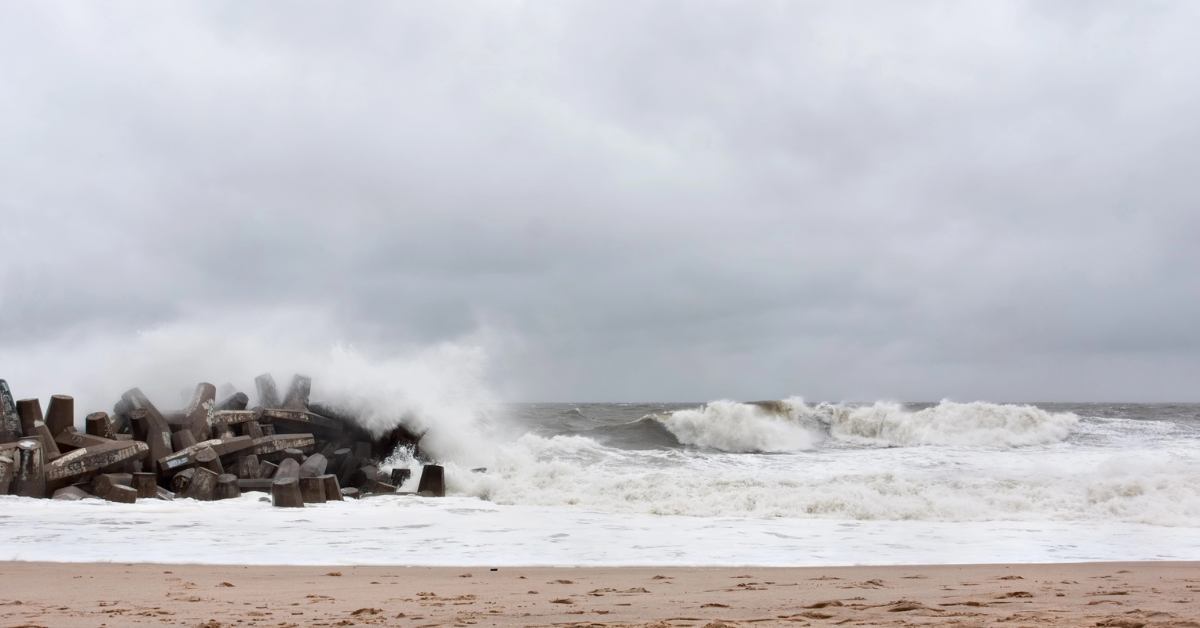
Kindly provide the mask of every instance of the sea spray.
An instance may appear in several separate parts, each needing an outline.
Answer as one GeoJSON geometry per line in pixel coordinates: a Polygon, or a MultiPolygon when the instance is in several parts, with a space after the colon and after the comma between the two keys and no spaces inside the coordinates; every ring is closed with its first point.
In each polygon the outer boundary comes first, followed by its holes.
{"type": "Polygon", "coordinates": [[[495,403],[482,378],[485,357],[480,349],[445,343],[403,357],[373,360],[347,347],[335,346],[330,350],[328,361],[319,367],[314,380],[313,398],[347,410],[358,418],[361,426],[375,434],[385,433],[400,424],[423,436],[420,442],[421,450],[436,460],[470,466],[485,466],[491,459],[493,447],[485,432],[490,415],[484,410],[495,403]]]}
{"type": "Polygon", "coordinates": [[[311,401],[349,410],[371,434],[383,434],[400,423],[423,435],[421,449],[436,458],[468,468],[487,466],[492,456],[493,442],[482,435],[495,400],[486,378],[488,355],[477,342],[446,342],[389,351],[365,351],[343,341],[330,315],[316,310],[275,310],[260,312],[240,311],[176,321],[133,333],[93,333],[65,336],[33,346],[16,348],[0,354],[0,369],[22,396],[46,397],[58,393],[72,393],[80,414],[99,410],[110,411],[123,392],[136,386],[165,411],[181,406],[179,391],[203,380],[249,392],[254,404],[254,377],[267,371],[284,383],[296,372],[312,377],[311,401]]]}

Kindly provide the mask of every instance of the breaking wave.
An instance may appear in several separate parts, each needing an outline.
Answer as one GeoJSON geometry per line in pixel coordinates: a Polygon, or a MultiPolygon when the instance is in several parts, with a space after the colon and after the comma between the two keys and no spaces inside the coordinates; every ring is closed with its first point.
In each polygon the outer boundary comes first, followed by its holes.
{"type": "Polygon", "coordinates": [[[746,403],[717,400],[699,408],[654,416],[683,444],[734,452],[787,452],[813,449],[827,438],[862,445],[888,447],[935,445],[990,447],[1016,447],[1056,443],[1065,440],[1080,419],[1072,413],[1051,413],[1032,406],[999,404],[982,402],[962,403],[946,401],[922,410],[910,411],[898,403],[878,402],[868,406],[823,403],[810,406],[797,397],[781,401],[746,403]]]}
{"type": "Polygon", "coordinates": [[[605,512],[712,517],[769,517],[893,521],[1101,521],[1189,527],[1200,519],[1200,460],[1149,461],[1143,453],[1133,451],[1062,459],[1061,453],[1048,449],[1032,460],[1020,449],[1001,450],[981,459],[975,451],[963,450],[956,456],[930,460],[928,452],[903,448],[846,450],[771,456],[750,456],[675,449],[630,451],[606,447],[585,436],[525,436],[503,449],[486,475],[448,468],[449,487],[455,494],[476,496],[502,505],[569,507],[605,512]]]}
{"type": "Polygon", "coordinates": [[[803,410],[803,402],[783,402],[776,407],[728,401],[713,401],[698,409],[678,411],[657,417],[682,444],[713,448],[731,452],[780,452],[812,449],[822,440],[803,410]]]}

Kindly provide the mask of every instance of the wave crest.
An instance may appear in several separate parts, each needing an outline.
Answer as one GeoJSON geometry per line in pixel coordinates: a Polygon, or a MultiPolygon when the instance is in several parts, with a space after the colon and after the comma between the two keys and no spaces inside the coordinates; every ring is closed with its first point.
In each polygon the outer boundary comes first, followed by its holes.
{"type": "Polygon", "coordinates": [[[796,413],[795,403],[785,402],[779,407],[722,400],[711,402],[698,409],[678,411],[657,417],[682,444],[713,448],[731,452],[782,452],[812,449],[820,442],[820,436],[804,422],[803,413],[796,413]]]}
{"type": "Polygon", "coordinates": [[[1015,447],[1055,443],[1066,439],[1080,418],[1071,413],[1051,413],[1029,405],[996,404],[984,402],[958,403],[944,400],[935,406],[914,412],[907,411],[900,404],[881,402],[865,407],[850,407],[839,404],[820,404],[811,410],[829,427],[831,436],[840,440],[867,445],[890,446],[945,445],[1002,447],[1015,447]]]}
{"type": "Polygon", "coordinates": [[[729,452],[786,452],[813,449],[828,437],[853,444],[890,447],[933,445],[989,447],[1017,447],[1060,442],[1068,437],[1079,418],[1071,413],[1051,413],[1029,405],[996,404],[984,402],[958,403],[945,400],[933,407],[911,412],[898,403],[877,402],[869,406],[823,403],[811,406],[798,397],[780,401],[745,403],[724,400],[711,402],[700,408],[653,416],[683,444],[717,449],[729,452]]]}

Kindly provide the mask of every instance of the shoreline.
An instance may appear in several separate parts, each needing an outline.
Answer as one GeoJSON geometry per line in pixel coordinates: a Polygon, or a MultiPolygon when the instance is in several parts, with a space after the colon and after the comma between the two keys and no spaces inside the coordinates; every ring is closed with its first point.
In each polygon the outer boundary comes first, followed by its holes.
{"type": "Polygon", "coordinates": [[[1049,626],[1200,627],[1200,561],[1174,561],[818,567],[498,567],[322,566],[271,566],[132,563],[60,563],[8,561],[0,569],[0,628],[23,626],[66,626],[180,625],[225,628],[232,626],[335,626],[368,625],[428,628],[435,626],[653,626],[657,628],[755,625],[992,625],[996,622],[1049,626]]]}
{"type": "Polygon", "coordinates": [[[387,495],[296,509],[272,508],[268,498],[249,496],[215,502],[143,500],[129,505],[88,499],[71,503],[0,496],[0,560],[145,562],[259,565],[304,564],[315,565],[534,566],[711,566],[750,565],[784,567],[870,564],[988,564],[1166,560],[1200,560],[1200,528],[1166,527],[1130,523],[1075,521],[851,521],[838,519],[724,518],[601,512],[584,508],[499,505],[473,497],[428,498],[387,495]]]}

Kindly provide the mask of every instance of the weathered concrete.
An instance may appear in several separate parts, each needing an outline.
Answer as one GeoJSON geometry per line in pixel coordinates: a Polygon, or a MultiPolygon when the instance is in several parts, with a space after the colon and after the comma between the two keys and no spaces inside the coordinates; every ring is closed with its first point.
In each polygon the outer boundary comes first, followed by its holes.
{"type": "Polygon", "coordinates": [[[195,499],[201,501],[212,501],[214,492],[219,474],[202,467],[197,467],[190,483],[181,496],[187,498],[195,499]]]}
{"type": "Polygon", "coordinates": [[[85,419],[85,430],[86,434],[100,437],[111,440],[115,440],[116,436],[116,431],[107,413],[103,412],[96,412],[87,415],[85,419]]]}
{"type": "Polygon", "coordinates": [[[197,468],[205,468],[219,475],[224,474],[224,469],[217,454],[212,447],[205,445],[198,446],[195,456],[195,464],[197,468]]]}
{"type": "Polygon", "coordinates": [[[43,456],[46,461],[56,458],[61,454],[48,428],[44,422],[39,399],[33,398],[17,400],[17,410],[25,437],[30,438],[38,438],[43,446],[43,456]]]}
{"type": "Polygon", "coordinates": [[[137,490],[129,486],[115,485],[102,497],[108,501],[120,503],[135,503],[137,496],[137,490]]]}
{"type": "Polygon", "coordinates": [[[315,445],[315,438],[310,434],[271,434],[253,440],[253,453],[261,459],[277,460],[283,457],[282,452],[287,449],[292,448],[304,451],[310,451],[315,445]]]}
{"type": "Polygon", "coordinates": [[[282,451],[280,455],[280,460],[287,459],[295,460],[298,463],[302,463],[305,459],[305,454],[299,449],[293,448],[289,448],[282,451]]]}
{"type": "Polygon", "coordinates": [[[256,479],[242,478],[237,481],[240,491],[245,492],[271,492],[273,480],[268,478],[264,479],[256,479]]]}
{"type": "Polygon", "coordinates": [[[424,495],[438,497],[444,497],[445,493],[444,470],[442,466],[428,464],[423,467],[418,489],[418,493],[424,495]]]}
{"type": "Polygon", "coordinates": [[[279,467],[271,462],[261,461],[260,460],[258,478],[261,479],[269,479],[273,478],[279,467]]]}
{"type": "Polygon", "coordinates": [[[275,507],[304,507],[304,502],[300,491],[298,478],[294,477],[285,477],[273,480],[272,487],[272,502],[275,507]]]}
{"type": "Polygon", "coordinates": [[[131,474],[131,486],[136,489],[138,498],[153,498],[157,497],[158,487],[156,483],[156,475],[152,473],[141,472],[131,474]]]}
{"type": "Polygon", "coordinates": [[[146,400],[147,406],[138,407],[131,411],[129,415],[133,424],[136,438],[148,444],[150,454],[147,463],[147,471],[160,472],[159,461],[173,453],[173,447],[170,428],[163,416],[146,400]]]}
{"type": "Polygon", "coordinates": [[[297,374],[293,378],[290,384],[286,395],[281,406],[286,409],[304,411],[308,409],[308,405],[311,386],[311,378],[309,377],[297,374]]]}
{"type": "Polygon", "coordinates": [[[260,422],[256,421],[251,421],[241,424],[242,435],[257,439],[261,438],[266,435],[260,422]]]}
{"type": "MultiPolygon", "coordinates": [[[[114,487],[120,486],[125,487],[132,487],[133,475],[126,473],[107,473],[96,476],[92,481],[92,494],[103,498],[108,499],[109,493],[113,491],[114,487]]],[[[136,498],[137,492],[135,488],[134,494],[136,498]]]]}
{"type": "Polygon", "coordinates": [[[56,437],[69,428],[74,428],[74,398],[66,395],[53,395],[46,410],[44,421],[52,436],[56,437]]]}
{"type": "Polygon", "coordinates": [[[258,406],[265,408],[277,408],[281,405],[278,394],[275,382],[272,376],[269,373],[260,375],[255,378],[255,382],[258,398],[258,406]]]}
{"type": "MultiPolygon", "coordinates": [[[[16,462],[12,457],[5,455],[0,455],[0,495],[5,495],[9,494],[11,484],[15,476],[16,462]]],[[[8,450],[4,453],[10,453],[8,450]]]]}
{"type": "Polygon", "coordinates": [[[216,485],[213,495],[213,500],[219,500],[239,497],[241,494],[237,477],[231,474],[222,474],[218,476],[216,485]]]}
{"type": "Polygon", "coordinates": [[[343,433],[345,427],[341,422],[314,413],[293,409],[285,409],[263,408],[260,421],[271,424],[275,428],[277,433],[320,433],[329,438],[335,438],[343,433]]]}
{"type": "Polygon", "coordinates": [[[299,477],[299,484],[302,497],[304,503],[326,503],[324,481],[320,477],[299,477]]]}
{"type": "Polygon", "coordinates": [[[341,489],[336,476],[332,474],[326,474],[319,477],[322,480],[325,492],[325,497],[327,501],[343,501],[343,497],[341,493],[341,489]]]}
{"type": "Polygon", "coordinates": [[[237,410],[229,409],[214,412],[211,418],[211,422],[213,426],[222,425],[236,425],[258,420],[261,415],[261,410],[237,410]]]}
{"type": "Polygon", "coordinates": [[[149,451],[148,444],[136,441],[111,441],[97,445],[90,446],[67,453],[46,465],[45,472],[46,481],[56,488],[84,479],[92,474],[121,465],[127,461],[145,459],[149,451]]]}
{"type": "Polygon", "coordinates": [[[327,461],[322,454],[317,453],[310,456],[301,464],[300,471],[300,477],[304,478],[309,477],[315,477],[324,475],[327,467],[327,461]]]}
{"type": "Polygon", "coordinates": [[[8,384],[5,380],[0,379],[0,443],[11,443],[20,440],[24,435],[14,399],[8,384]]]}
{"type": "Polygon", "coordinates": [[[58,446],[60,452],[65,453],[76,450],[99,445],[113,441],[107,438],[77,432],[73,425],[57,435],[54,440],[58,446]]]}
{"type": "Polygon", "coordinates": [[[234,467],[234,474],[241,479],[253,479],[258,477],[259,469],[259,462],[257,456],[252,454],[238,457],[234,467]]]}
{"type": "Polygon", "coordinates": [[[245,410],[248,405],[249,401],[248,395],[240,392],[237,392],[225,397],[214,406],[214,412],[223,411],[240,411],[245,410]]]}
{"type": "Polygon", "coordinates": [[[44,498],[47,493],[46,479],[44,469],[43,447],[39,439],[23,439],[17,442],[16,453],[18,457],[15,461],[16,465],[15,474],[10,490],[11,494],[25,497],[44,498]]]}
{"type": "Polygon", "coordinates": [[[216,392],[215,386],[209,383],[201,383],[197,386],[190,402],[184,410],[184,427],[192,433],[197,442],[210,439],[212,435],[210,422],[210,417],[214,411],[216,392]]]}
{"type": "Polygon", "coordinates": [[[220,457],[236,455],[245,455],[254,445],[253,439],[241,436],[225,439],[212,439],[201,442],[159,460],[159,467],[165,472],[193,465],[196,463],[196,455],[203,448],[210,448],[220,457]]]}
{"type": "Polygon", "coordinates": [[[197,442],[192,432],[186,429],[182,429],[172,434],[172,447],[176,453],[186,450],[196,445],[197,442]]]}
{"type": "Polygon", "coordinates": [[[188,468],[177,473],[171,478],[170,485],[171,490],[176,494],[183,495],[191,484],[197,471],[193,468],[188,468]]]}
{"type": "Polygon", "coordinates": [[[284,459],[279,465],[274,475],[274,479],[289,478],[300,478],[300,467],[299,463],[292,459],[284,459]]]}

